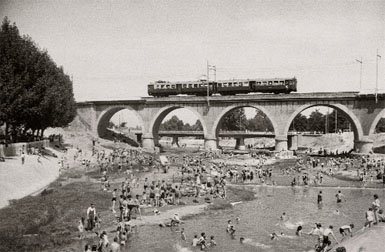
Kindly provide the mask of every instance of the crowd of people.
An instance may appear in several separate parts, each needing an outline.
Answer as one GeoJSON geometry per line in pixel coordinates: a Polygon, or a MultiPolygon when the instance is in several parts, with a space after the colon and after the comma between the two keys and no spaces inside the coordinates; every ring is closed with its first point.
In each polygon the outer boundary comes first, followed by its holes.
{"type": "MultiPolygon", "coordinates": [[[[80,233],[79,237],[83,239],[85,231],[97,232],[99,239],[98,244],[87,246],[85,251],[119,251],[120,247],[125,245],[130,234],[135,231],[136,227],[132,220],[141,218],[143,209],[152,208],[155,215],[159,214],[164,206],[183,204],[189,196],[197,202],[197,198],[204,198],[204,202],[211,202],[216,198],[226,198],[226,183],[232,183],[236,184],[241,183],[254,182],[263,184],[268,180],[274,185],[274,175],[272,166],[263,166],[267,158],[263,156],[254,156],[261,162],[253,167],[246,165],[242,166],[230,165],[225,162],[215,163],[211,162],[216,156],[212,153],[203,153],[199,155],[175,155],[167,157],[168,162],[164,164],[158,161],[153,155],[145,153],[139,149],[116,149],[110,152],[93,149],[92,156],[101,174],[101,189],[111,193],[111,212],[116,215],[115,233],[111,243],[107,233],[101,230],[100,224],[101,220],[93,204],[87,209],[86,218],[80,218],[78,229],[80,233]],[[140,175],[140,171],[151,171],[158,174],[167,173],[170,166],[176,167],[177,173],[173,179],[161,179],[156,175],[152,177],[145,174],[140,175]],[[119,172],[123,180],[119,186],[109,180],[111,172],[119,172]]],[[[366,174],[371,174],[375,171],[383,173],[385,161],[364,157],[359,159],[345,156],[324,158],[309,157],[299,160],[295,166],[282,169],[282,175],[293,176],[292,185],[322,184],[325,176],[332,176],[335,169],[357,169],[366,174]],[[318,169],[312,175],[306,171],[312,169],[318,169]]],[[[320,223],[316,223],[315,227],[307,234],[320,236],[315,251],[327,251],[331,243],[330,238],[334,238],[338,242],[334,234],[332,224],[324,229],[320,223]]],[[[385,219],[377,196],[374,203],[366,213],[366,222],[364,226],[368,228],[385,219]]],[[[191,246],[206,250],[217,245],[214,235],[207,236],[205,232],[200,235],[195,234],[191,242],[191,246]]],[[[80,148],[73,159],[79,160],[86,171],[90,168],[90,159],[83,159],[80,148]]],[[[342,225],[339,230],[343,238],[353,234],[354,225],[342,225]]],[[[166,226],[179,226],[183,223],[177,213],[166,226]]],[[[225,231],[234,239],[236,231],[235,227],[230,220],[225,231]]],[[[286,235],[283,232],[273,232],[269,235],[273,241],[286,235]]],[[[346,200],[344,195],[339,190],[336,194],[336,200],[339,204],[346,200]]],[[[302,236],[304,228],[300,224],[296,229],[295,235],[302,236]]],[[[180,232],[182,241],[188,239],[182,226],[180,232]]],[[[322,204],[322,191],[317,197],[317,203],[322,204]]],[[[241,243],[247,242],[247,238],[239,237],[241,243]]]]}

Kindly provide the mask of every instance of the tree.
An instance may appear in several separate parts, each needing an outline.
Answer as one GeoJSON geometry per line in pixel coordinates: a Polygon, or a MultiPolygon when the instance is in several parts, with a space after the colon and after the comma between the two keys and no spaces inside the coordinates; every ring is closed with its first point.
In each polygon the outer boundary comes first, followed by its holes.
{"type": "Polygon", "coordinates": [[[310,131],[314,131],[323,132],[325,129],[325,116],[321,113],[320,113],[318,109],[317,110],[312,112],[309,117],[308,120],[308,130],[310,131]]]}
{"type": "Polygon", "coordinates": [[[376,126],[375,132],[378,133],[380,133],[385,132],[385,118],[381,118],[376,126]]]}
{"type": "Polygon", "coordinates": [[[201,122],[198,119],[193,126],[188,123],[184,124],[185,123],[181,120],[175,115],[168,120],[164,122],[160,125],[159,130],[164,131],[202,131],[203,129],[201,122]]]}
{"type": "Polygon", "coordinates": [[[183,130],[183,129],[184,124],[183,121],[179,119],[176,115],[174,115],[168,120],[160,125],[159,130],[172,131],[178,131],[183,130]]]}
{"type": "Polygon", "coordinates": [[[19,135],[26,135],[27,130],[42,136],[44,131],[48,127],[58,127],[67,126],[74,118],[76,114],[76,106],[73,94],[72,83],[68,75],[66,75],[61,67],[57,67],[46,51],[40,50],[29,36],[21,36],[15,24],[11,24],[8,18],[4,18],[0,31],[0,121],[6,124],[5,134],[8,135],[9,128],[14,142],[19,135]]]}
{"type": "Polygon", "coordinates": [[[348,130],[350,127],[350,122],[346,115],[344,115],[341,111],[337,111],[335,110],[329,114],[328,117],[328,125],[329,133],[332,132],[336,132],[336,126],[335,128],[336,118],[336,112],[337,114],[337,133],[340,129],[341,131],[348,130]]]}
{"type": "Polygon", "coordinates": [[[257,132],[266,131],[274,131],[273,124],[272,126],[271,122],[262,111],[257,110],[257,112],[255,116],[247,121],[247,129],[250,131],[259,131],[257,132]]]}
{"type": "Polygon", "coordinates": [[[220,128],[222,130],[229,131],[246,130],[248,124],[244,109],[243,108],[239,108],[233,110],[226,114],[222,120],[222,122],[220,128]]]}
{"type": "Polygon", "coordinates": [[[200,121],[201,120],[196,120],[195,124],[193,126],[192,124],[191,130],[194,131],[203,131],[203,127],[200,121]]]}
{"type": "Polygon", "coordinates": [[[294,118],[294,119],[291,124],[289,129],[293,131],[302,132],[307,131],[309,130],[308,119],[305,115],[299,114],[294,118]]]}

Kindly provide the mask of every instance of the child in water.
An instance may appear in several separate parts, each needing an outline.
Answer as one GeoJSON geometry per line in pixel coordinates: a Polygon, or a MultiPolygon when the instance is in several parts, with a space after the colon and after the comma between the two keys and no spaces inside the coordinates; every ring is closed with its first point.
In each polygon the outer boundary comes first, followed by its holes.
{"type": "Polygon", "coordinates": [[[231,225],[230,228],[229,232],[231,236],[234,236],[234,234],[236,230],[235,230],[233,225],[231,225]]]}
{"type": "Polygon", "coordinates": [[[186,236],[184,230],[184,228],[181,228],[181,239],[184,241],[186,241],[186,236]]]}
{"type": "Polygon", "coordinates": [[[302,226],[301,225],[297,227],[296,234],[298,236],[302,236],[302,226]]]}
{"type": "Polygon", "coordinates": [[[278,238],[278,234],[277,236],[276,232],[274,232],[271,234],[270,235],[271,240],[279,239],[278,238]]]}
{"type": "Polygon", "coordinates": [[[231,220],[228,220],[227,229],[226,227],[226,232],[229,233],[230,232],[231,224],[232,224],[231,220]]]}
{"type": "Polygon", "coordinates": [[[210,240],[208,244],[208,247],[213,247],[217,245],[216,241],[215,240],[213,235],[212,237],[211,235],[210,240]]]}

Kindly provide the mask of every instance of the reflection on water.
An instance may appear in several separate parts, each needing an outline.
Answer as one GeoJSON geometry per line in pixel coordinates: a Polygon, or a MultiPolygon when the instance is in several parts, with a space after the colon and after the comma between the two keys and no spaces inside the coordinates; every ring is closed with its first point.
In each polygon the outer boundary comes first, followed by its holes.
{"type": "Polygon", "coordinates": [[[127,246],[127,251],[194,251],[190,244],[194,234],[205,232],[207,237],[214,235],[218,245],[210,250],[211,251],[288,251],[307,251],[313,248],[318,238],[306,235],[317,221],[324,226],[333,225],[337,238],[342,239],[337,229],[343,225],[353,223],[358,231],[365,223],[365,212],[373,200],[373,194],[377,193],[382,203],[385,203],[385,195],[384,190],[373,190],[326,188],[293,188],[255,187],[255,192],[257,196],[256,200],[237,205],[231,209],[209,212],[193,219],[187,220],[184,226],[188,242],[183,242],[178,231],[156,226],[140,227],[139,233],[134,235],[127,246]],[[225,231],[228,219],[232,219],[236,229],[235,238],[231,238],[225,231]],[[335,195],[339,189],[346,196],[347,202],[337,204],[335,195]],[[296,226],[303,223],[304,235],[300,237],[295,236],[296,226]],[[323,203],[321,208],[317,204],[317,194],[321,189],[323,193],[323,203]],[[271,240],[269,235],[274,232],[278,233],[282,232],[286,235],[275,240],[271,240]],[[284,211],[289,218],[287,222],[283,223],[278,219],[284,211]],[[247,242],[240,245],[239,237],[245,237],[247,242]],[[236,217],[241,218],[238,225],[235,221],[236,217]]]}

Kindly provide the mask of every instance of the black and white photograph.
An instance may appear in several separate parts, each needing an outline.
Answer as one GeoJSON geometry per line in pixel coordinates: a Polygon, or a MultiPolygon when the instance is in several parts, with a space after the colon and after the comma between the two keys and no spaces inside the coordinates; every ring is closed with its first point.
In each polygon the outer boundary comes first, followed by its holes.
{"type": "Polygon", "coordinates": [[[0,252],[194,252],[385,252],[385,0],[53,0],[0,0],[0,252]]]}

